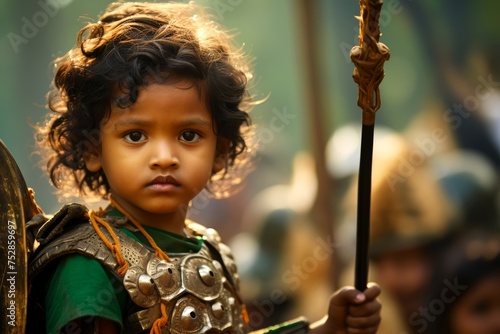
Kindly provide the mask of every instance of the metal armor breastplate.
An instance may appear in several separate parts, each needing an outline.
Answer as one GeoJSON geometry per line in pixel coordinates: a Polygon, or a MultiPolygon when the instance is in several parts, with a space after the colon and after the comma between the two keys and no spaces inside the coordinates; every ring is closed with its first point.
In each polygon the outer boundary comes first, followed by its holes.
{"type": "Polygon", "coordinates": [[[167,306],[168,321],[164,332],[175,334],[198,333],[245,333],[246,326],[243,320],[242,311],[242,304],[237,293],[238,285],[238,277],[234,261],[227,247],[218,240],[218,235],[214,230],[206,229],[200,225],[196,224],[197,231],[204,230],[203,237],[205,241],[200,251],[195,254],[176,254],[170,255],[172,262],[167,262],[159,259],[154,255],[139,265],[131,266],[123,278],[124,285],[134,303],[146,309],[131,315],[126,319],[126,333],[139,333],[150,328],[155,320],[161,317],[160,302],[167,306]]]}
{"type": "MultiPolygon", "coordinates": [[[[193,235],[201,236],[204,242],[200,252],[191,254],[169,254],[171,262],[159,259],[154,252],[117,229],[113,229],[120,240],[122,254],[130,266],[124,277],[121,277],[123,284],[133,302],[144,309],[128,316],[124,320],[124,333],[132,334],[148,332],[155,320],[161,318],[161,303],[166,306],[168,321],[162,332],[166,334],[206,333],[214,334],[219,333],[238,334],[247,332],[244,307],[238,294],[239,280],[234,260],[227,246],[220,242],[220,237],[216,231],[191,222],[187,227],[193,235]]],[[[30,265],[30,276],[34,277],[52,260],[63,255],[77,252],[95,258],[112,272],[116,272],[118,265],[115,258],[104,244],[90,224],[83,224],[66,232],[51,242],[49,246],[37,255],[30,265]]],[[[109,238],[109,234],[103,227],[101,231],[109,238]]]]}

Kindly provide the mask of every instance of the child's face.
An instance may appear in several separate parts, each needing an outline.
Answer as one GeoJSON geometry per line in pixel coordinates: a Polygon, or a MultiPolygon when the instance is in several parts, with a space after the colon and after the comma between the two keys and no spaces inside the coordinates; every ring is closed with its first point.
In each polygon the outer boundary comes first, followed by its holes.
{"type": "Polygon", "coordinates": [[[182,81],[174,84],[152,84],[140,90],[136,103],[127,109],[112,108],[110,119],[101,126],[101,148],[100,152],[87,158],[86,165],[89,170],[94,171],[103,170],[109,183],[114,200],[142,224],[160,227],[169,230],[176,230],[183,221],[188,202],[204,188],[213,173],[219,171],[223,166],[222,158],[216,154],[217,140],[213,127],[211,114],[195,87],[188,82],[182,81]],[[168,221],[171,217],[175,220],[172,224],[168,221]]]}
{"type": "Polygon", "coordinates": [[[380,277],[380,282],[384,288],[398,303],[405,316],[409,317],[424,303],[425,293],[431,278],[432,269],[430,260],[426,252],[421,247],[414,247],[409,249],[389,251],[381,257],[378,263],[378,270],[380,277]]]}
{"type": "Polygon", "coordinates": [[[500,333],[500,274],[494,274],[483,279],[463,295],[453,307],[450,318],[452,331],[453,334],[496,334],[500,333]]]}

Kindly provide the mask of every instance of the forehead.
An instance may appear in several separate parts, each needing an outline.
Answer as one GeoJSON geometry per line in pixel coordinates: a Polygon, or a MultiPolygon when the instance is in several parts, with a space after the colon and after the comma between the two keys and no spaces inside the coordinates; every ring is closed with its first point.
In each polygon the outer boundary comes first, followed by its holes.
{"type": "Polygon", "coordinates": [[[131,123],[132,118],[134,123],[147,122],[159,122],[165,124],[183,121],[189,118],[206,119],[206,122],[212,122],[212,116],[202,96],[196,86],[189,81],[178,81],[178,82],[167,84],[158,84],[154,83],[143,87],[139,90],[134,103],[125,108],[116,106],[112,106],[110,116],[106,123],[131,123]]]}
{"type": "Polygon", "coordinates": [[[151,69],[148,75],[138,82],[131,82],[124,80],[115,83],[112,92],[112,102],[120,107],[123,101],[129,104],[134,104],[138,94],[143,90],[147,89],[148,86],[155,85],[172,85],[184,89],[195,88],[198,92],[200,100],[204,100],[206,97],[205,90],[206,92],[206,84],[203,80],[186,76],[184,76],[167,71],[151,69]]]}

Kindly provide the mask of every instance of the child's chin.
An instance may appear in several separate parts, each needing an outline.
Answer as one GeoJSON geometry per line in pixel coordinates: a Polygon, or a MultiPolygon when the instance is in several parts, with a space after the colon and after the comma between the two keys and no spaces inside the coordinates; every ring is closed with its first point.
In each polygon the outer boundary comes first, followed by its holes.
{"type": "Polygon", "coordinates": [[[153,214],[162,215],[167,215],[176,213],[182,211],[187,211],[188,206],[186,205],[168,205],[170,206],[163,205],[157,205],[159,206],[150,207],[148,211],[153,214]]]}

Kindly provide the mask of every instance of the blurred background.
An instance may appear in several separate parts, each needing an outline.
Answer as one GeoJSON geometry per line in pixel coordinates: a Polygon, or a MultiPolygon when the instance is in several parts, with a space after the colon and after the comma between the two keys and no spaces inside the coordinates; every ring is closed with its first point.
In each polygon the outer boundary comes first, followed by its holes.
{"type": "MultiPolygon", "coordinates": [[[[356,104],[358,88],[351,78],[353,66],[349,58],[349,50],[357,44],[359,5],[358,1],[297,0],[196,0],[222,25],[234,34],[235,39],[254,60],[254,77],[251,90],[257,100],[268,97],[266,102],[254,108],[252,115],[260,145],[254,168],[241,192],[228,199],[216,201],[203,196],[194,200],[190,216],[199,222],[219,229],[223,238],[233,247],[243,279],[244,295],[249,305],[251,322],[256,328],[303,313],[315,321],[326,309],[328,293],[341,285],[353,284],[351,267],[354,253],[356,175],[359,162],[361,112],[356,104]]],[[[449,248],[472,231],[493,235],[498,228],[498,177],[500,164],[500,41],[499,2],[494,0],[471,1],[463,0],[385,0],[380,19],[381,41],[391,49],[391,58],[385,65],[386,76],[381,85],[382,108],[377,114],[375,140],[371,243],[372,275],[385,289],[388,329],[382,333],[445,332],[431,328],[440,322],[450,323],[452,307],[444,302],[435,304],[432,290],[440,291],[445,281],[459,276],[439,271],[441,260],[449,263],[449,248]],[[426,318],[417,310],[426,305],[435,307],[435,312],[426,318]]],[[[49,90],[53,73],[52,60],[73,48],[77,32],[89,21],[96,21],[109,1],[57,0],[21,1],[0,0],[0,138],[12,152],[30,186],[36,190],[38,203],[47,212],[54,212],[61,206],[34,151],[33,126],[45,116],[45,95],[49,90]]],[[[492,259],[498,258],[497,237],[486,242],[492,259]]],[[[478,328],[470,333],[482,333],[478,328]]]]}
{"type": "MultiPolygon", "coordinates": [[[[302,6],[299,1],[272,0],[205,0],[198,3],[209,8],[215,19],[235,34],[236,41],[254,58],[255,76],[253,93],[260,99],[269,95],[268,101],[254,110],[253,115],[256,125],[269,129],[261,131],[263,163],[269,163],[275,171],[272,176],[264,176],[260,184],[286,182],[291,171],[291,160],[295,152],[311,148],[308,105],[308,85],[304,60],[306,52],[302,6]],[[270,121],[277,114],[289,116],[280,120],[279,131],[270,129],[270,121]]],[[[2,0],[0,4],[1,26],[1,69],[2,77],[0,93],[2,103],[0,131],[1,138],[13,153],[28,181],[41,194],[39,202],[48,212],[56,209],[58,205],[40,169],[36,167],[38,161],[33,154],[33,131],[31,126],[44,117],[45,95],[49,89],[53,73],[52,60],[68,51],[74,44],[78,30],[89,21],[95,21],[106,8],[108,1],[50,0],[21,2],[2,0]]],[[[323,129],[315,130],[328,137],[337,128],[349,122],[358,122],[361,114],[356,105],[357,87],[351,78],[353,66],[349,58],[349,50],[357,44],[358,24],[353,16],[360,13],[357,1],[346,1],[335,3],[328,1],[310,1],[312,25],[316,47],[314,51],[318,70],[316,82],[323,105],[323,129]]],[[[400,0],[386,6],[381,29],[384,35],[381,40],[391,47],[392,59],[386,65],[387,76],[382,85],[383,110],[379,113],[378,122],[400,130],[422,109],[431,91],[432,75],[415,22],[410,17],[407,1],[400,0]]],[[[479,21],[483,25],[481,12],[465,18],[471,23],[456,25],[476,30],[479,21]]],[[[452,10],[452,6],[438,6],[429,1],[427,11],[440,11],[432,14],[438,17],[452,10]]],[[[448,36],[438,39],[445,42],[462,32],[450,31],[448,36]]],[[[471,47],[469,42],[460,42],[465,47],[471,47]]],[[[470,8],[477,12],[479,6],[475,5],[470,8]]],[[[443,28],[436,24],[435,31],[443,28]]],[[[486,14],[491,11],[482,9],[486,14]]]]}

